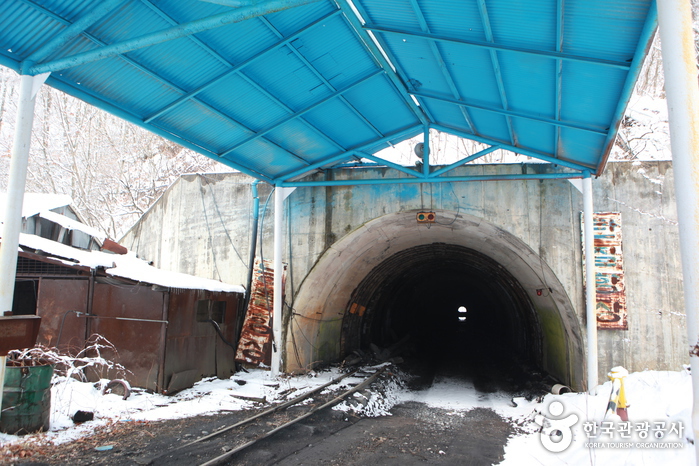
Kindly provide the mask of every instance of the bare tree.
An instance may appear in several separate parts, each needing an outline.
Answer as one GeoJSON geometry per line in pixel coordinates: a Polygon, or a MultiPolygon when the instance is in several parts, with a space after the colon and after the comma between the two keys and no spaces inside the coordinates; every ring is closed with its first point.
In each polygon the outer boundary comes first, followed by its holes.
{"type": "MultiPolygon", "coordinates": [[[[215,161],[180,146],[47,86],[43,86],[37,97],[33,135],[27,179],[27,191],[71,195],[74,205],[90,225],[103,231],[112,238],[119,238],[160,196],[180,174],[205,171],[219,171],[227,168],[215,161]]],[[[0,189],[6,189],[18,90],[18,75],[5,68],[0,68],[0,189]]]]}

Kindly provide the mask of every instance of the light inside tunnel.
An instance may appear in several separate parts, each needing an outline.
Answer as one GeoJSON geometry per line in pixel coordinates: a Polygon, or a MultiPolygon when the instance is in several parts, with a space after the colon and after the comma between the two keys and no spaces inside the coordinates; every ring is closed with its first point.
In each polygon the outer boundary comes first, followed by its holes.
{"type": "Polygon", "coordinates": [[[469,370],[478,372],[482,376],[486,367],[504,369],[514,366],[541,367],[541,332],[535,311],[523,288],[504,267],[484,254],[462,246],[437,243],[418,246],[401,251],[385,260],[372,270],[357,287],[348,306],[356,303],[367,308],[363,315],[347,312],[343,324],[342,336],[343,352],[347,354],[356,349],[369,350],[372,346],[402,357],[407,361],[427,360],[437,364],[447,365],[467,361],[469,370]]]}
{"type": "Polygon", "coordinates": [[[461,322],[465,322],[466,320],[466,316],[467,310],[464,306],[460,306],[458,309],[458,313],[459,313],[458,317],[458,321],[461,322]]]}

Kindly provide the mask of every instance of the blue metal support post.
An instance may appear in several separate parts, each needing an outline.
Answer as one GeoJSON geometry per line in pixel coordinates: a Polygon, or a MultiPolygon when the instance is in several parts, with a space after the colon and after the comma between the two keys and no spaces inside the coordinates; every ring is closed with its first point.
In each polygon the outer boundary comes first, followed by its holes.
{"type": "Polygon", "coordinates": [[[591,175],[590,171],[585,171],[583,176],[583,211],[584,235],[585,289],[586,321],[587,329],[587,386],[589,394],[595,394],[598,383],[598,352],[596,306],[596,281],[594,253],[593,202],[592,192],[591,175]]]}

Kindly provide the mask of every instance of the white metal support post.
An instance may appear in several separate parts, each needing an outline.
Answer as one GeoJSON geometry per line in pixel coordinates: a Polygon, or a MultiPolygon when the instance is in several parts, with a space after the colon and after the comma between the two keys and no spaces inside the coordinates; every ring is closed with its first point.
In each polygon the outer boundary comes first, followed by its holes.
{"type": "Polygon", "coordinates": [[[598,383],[598,352],[597,333],[595,271],[594,246],[593,202],[591,176],[590,172],[585,172],[583,180],[583,205],[585,264],[585,293],[587,337],[587,371],[588,393],[594,394],[598,383]]]}
{"type": "Polygon", "coordinates": [[[683,280],[686,320],[693,390],[693,402],[692,421],[695,441],[694,445],[697,464],[699,464],[699,324],[698,320],[699,292],[699,90],[697,86],[697,69],[690,2],[686,0],[657,0],[658,17],[669,119],[674,174],[683,272],[683,280]]]}
{"type": "Polygon", "coordinates": [[[5,216],[2,228],[2,243],[0,247],[0,308],[0,315],[6,311],[12,310],[18,248],[22,217],[22,209],[25,186],[34,113],[35,96],[40,86],[47,76],[32,76],[22,75],[20,83],[20,95],[10,167],[7,196],[5,202],[5,216]]]}
{"type": "MultiPolygon", "coordinates": [[[[34,116],[34,109],[35,97],[40,87],[48,76],[48,74],[37,76],[22,75],[20,83],[20,94],[13,146],[11,156],[8,189],[5,202],[5,216],[1,234],[2,240],[0,247],[0,317],[6,311],[12,310],[17,261],[17,255],[22,217],[22,209],[28,163],[30,143],[34,116]]],[[[0,359],[0,407],[2,403],[2,395],[4,388],[4,381],[6,361],[6,356],[2,355],[0,359]]]]}
{"type": "Polygon", "coordinates": [[[283,282],[282,278],[284,272],[282,258],[283,251],[282,246],[283,235],[284,201],[295,188],[288,188],[276,187],[274,195],[274,256],[273,260],[274,282],[273,307],[273,348],[271,360],[271,376],[275,377],[281,372],[282,364],[281,355],[282,349],[282,321],[283,299],[283,282]]]}
{"type": "Polygon", "coordinates": [[[276,187],[274,195],[274,237],[273,262],[274,279],[273,308],[273,342],[271,362],[271,374],[273,378],[279,374],[281,367],[281,334],[282,306],[282,242],[283,200],[283,195],[281,187],[276,187]]]}

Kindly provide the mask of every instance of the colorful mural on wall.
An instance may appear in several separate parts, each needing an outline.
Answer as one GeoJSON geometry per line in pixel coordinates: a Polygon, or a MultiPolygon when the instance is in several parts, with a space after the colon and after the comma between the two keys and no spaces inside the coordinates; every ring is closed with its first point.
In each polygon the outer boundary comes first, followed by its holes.
{"type": "Polygon", "coordinates": [[[623,263],[621,213],[617,212],[598,212],[593,214],[596,303],[595,304],[598,329],[606,329],[628,330],[623,263]]]}

